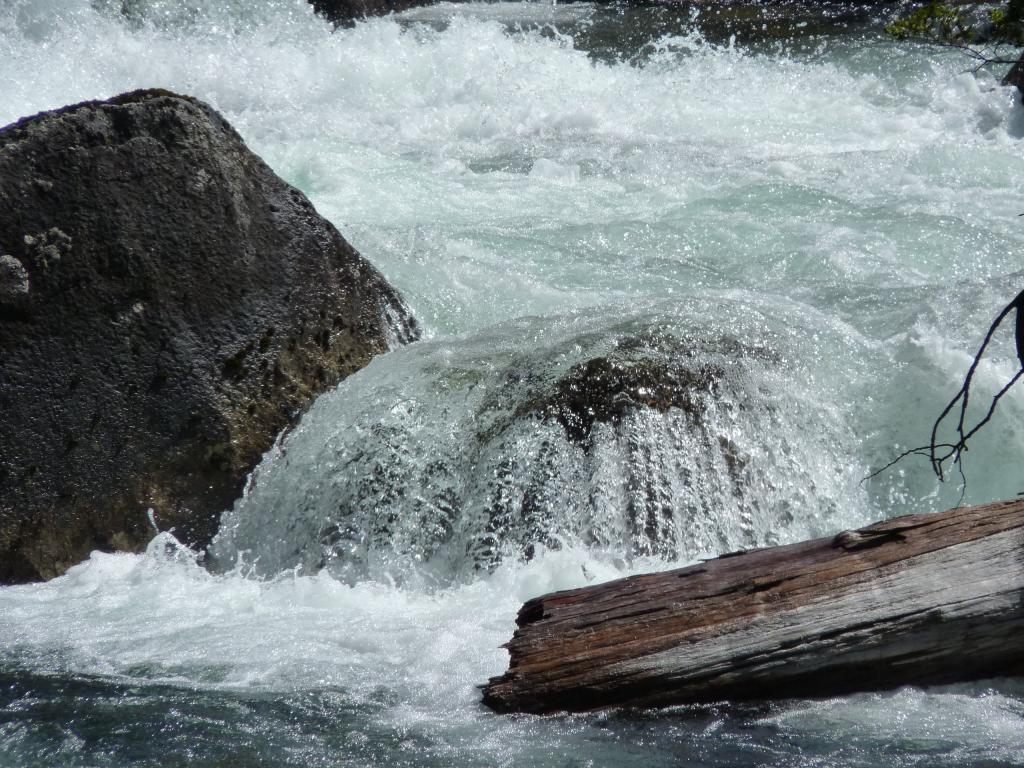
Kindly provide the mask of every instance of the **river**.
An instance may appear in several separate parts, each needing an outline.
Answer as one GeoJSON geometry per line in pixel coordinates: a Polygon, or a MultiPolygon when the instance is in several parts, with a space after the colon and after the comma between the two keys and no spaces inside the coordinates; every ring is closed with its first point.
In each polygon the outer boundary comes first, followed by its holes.
{"type": "MultiPolygon", "coordinates": [[[[899,451],[926,442],[932,421],[956,389],[992,316],[1024,286],[1024,110],[989,72],[972,73],[958,53],[891,41],[881,32],[887,10],[742,9],[694,12],[535,3],[441,5],[334,31],[299,0],[126,0],[38,0],[1,0],[0,5],[0,125],[34,112],[143,87],[162,87],[207,99],[281,176],[295,185],[401,290],[426,331],[424,341],[386,354],[318,400],[297,428],[268,454],[204,560],[162,532],[144,554],[98,554],[51,583],[0,588],[0,767],[57,766],[1024,766],[1024,685],[1009,680],[828,699],[545,718],[495,715],[480,707],[478,686],[503,668],[520,602],[543,592],[676,565],[740,547],[792,542],[898,514],[948,508],[961,497],[959,478],[939,485],[925,463],[911,459],[865,483],[864,477],[899,451]],[[631,412],[615,423],[593,423],[582,440],[534,407],[562,379],[594,359],[676,362],[717,373],[721,384],[695,389],[693,408],[631,412]]],[[[1024,489],[1024,390],[1017,388],[966,455],[966,502],[1011,498],[1024,489]]],[[[1010,340],[1000,337],[978,374],[978,399],[994,394],[1016,369],[1010,340]]]]}

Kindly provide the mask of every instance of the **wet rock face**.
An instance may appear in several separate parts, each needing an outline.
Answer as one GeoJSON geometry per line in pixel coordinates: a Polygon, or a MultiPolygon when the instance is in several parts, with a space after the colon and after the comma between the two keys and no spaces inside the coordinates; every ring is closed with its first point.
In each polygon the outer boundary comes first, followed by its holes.
{"type": "Polygon", "coordinates": [[[563,426],[569,439],[581,443],[589,440],[595,423],[617,425],[629,414],[645,407],[663,413],[672,408],[678,408],[692,415],[698,415],[700,406],[698,400],[700,393],[713,392],[717,381],[722,375],[721,370],[711,364],[692,368],[653,358],[641,358],[631,361],[602,356],[578,364],[554,384],[550,392],[520,409],[519,416],[534,413],[546,418],[554,418],[563,426]]]}
{"type": "MultiPolygon", "coordinates": [[[[500,454],[516,455],[506,447],[524,423],[555,427],[563,433],[565,442],[551,434],[528,456],[498,463],[497,477],[509,484],[520,473],[534,479],[511,504],[511,494],[493,495],[486,508],[487,528],[502,535],[479,540],[472,553],[480,567],[491,568],[503,558],[496,543],[514,541],[525,558],[532,558],[537,543],[556,550],[562,545],[549,524],[550,512],[544,499],[553,496],[545,490],[546,479],[562,473],[557,466],[569,455],[587,469],[578,474],[596,478],[611,446],[624,475],[614,479],[622,491],[611,505],[620,508],[624,517],[623,535],[631,555],[655,556],[670,560],[678,555],[679,535],[690,523],[675,520],[683,513],[680,494],[672,489],[674,474],[685,475],[687,470],[670,466],[695,447],[705,456],[720,458],[719,476],[734,495],[744,493],[744,459],[727,438],[717,432],[707,414],[729,391],[727,370],[708,355],[722,355],[724,360],[758,354],[722,339],[716,344],[689,344],[679,339],[620,338],[616,351],[578,361],[552,382],[517,405],[510,420],[486,439],[500,454]],[[531,471],[519,467],[524,458],[531,471]]],[[[607,544],[596,530],[589,535],[592,541],[607,544]]],[[[603,491],[591,490],[589,504],[603,491]]]]}
{"type": "Polygon", "coordinates": [[[350,24],[358,19],[375,16],[381,16],[419,6],[433,4],[436,0],[309,0],[316,12],[328,20],[337,24],[350,24]]]}
{"type": "Polygon", "coordinates": [[[0,255],[0,313],[8,312],[12,314],[23,311],[27,308],[30,285],[27,271],[20,261],[9,255],[0,255]]]}
{"type": "Polygon", "coordinates": [[[1013,86],[1017,88],[1018,94],[1024,101],[1024,54],[1020,59],[1013,65],[1003,78],[1001,82],[1002,86],[1013,86]]]}
{"type": "Polygon", "coordinates": [[[214,534],[220,514],[239,495],[246,476],[279,431],[315,397],[392,345],[416,338],[419,330],[396,292],[316,211],[304,195],[278,178],[211,107],[195,100],[160,91],[145,91],[32,116],[0,131],[0,583],[53,577],[95,549],[136,550],[155,533],[147,509],[160,530],[171,528],[189,545],[204,546],[214,534]]]}

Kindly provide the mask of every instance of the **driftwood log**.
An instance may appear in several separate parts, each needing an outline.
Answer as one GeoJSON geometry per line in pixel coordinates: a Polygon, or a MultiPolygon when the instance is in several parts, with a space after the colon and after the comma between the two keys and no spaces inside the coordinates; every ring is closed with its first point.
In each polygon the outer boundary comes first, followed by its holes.
{"type": "Polygon", "coordinates": [[[509,644],[510,669],[484,686],[483,703],[495,710],[540,713],[595,710],[611,706],[655,707],[697,702],[826,696],[912,684],[939,684],[1024,673],[1024,501],[1011,501],[888,520],[830,538],[731,554],[678,570],[642,575],[538,597],[524,604],[517,617],[518,628],[509,644]]]}

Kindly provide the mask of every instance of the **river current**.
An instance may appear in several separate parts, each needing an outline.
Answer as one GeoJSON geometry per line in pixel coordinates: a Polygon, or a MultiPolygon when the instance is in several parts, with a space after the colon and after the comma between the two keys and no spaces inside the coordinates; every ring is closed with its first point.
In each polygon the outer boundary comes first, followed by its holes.
{"type": "MultiPolygon", "coordinates": [[[[991,72],[971,72],[958,53],[890,42],[881,31],[888,10],[745,7],[717,12],[522,3],[442,5],[334,30],[295,0],[0,0],[0,125],[45,109],[147,86],[189,93],[214,104],[279,175],[297,186],[403,293],[425,329],[425,340],[381,357],[320,400],[264,460],[203,562],[165,531],[140,555],[98,553],[52,582],[0,589],[0,767],[60,766],[1024,766],[1024,686],[1011,680],[805,701],[543,718],[493,715],[480,706],[478,685],[503,671],[520,602],[544,592],[677,565],[737,548],[797,541],[899,514],[948,508],[962,495],[958,479],[939,485],[924,463],[910,460],[866,482],[862,478],[901,450],[926,442],[932,421],[956,389],[992,316],[1024,286],[1024,109],[991,72]],[[595,358],[635,365],[669,361],[716,374],[716,386],[696,388],[689,408],[635,412],[577,435],[536,408],[559,382],[595,358]]],[[[966,456],[966,502],[1011,498],[1024,489],[1024,390],[1017,389],[966,456]]],[[[979,368],[979,397],[994,394],[1016,369],[1007,338],[979,368]]]]}

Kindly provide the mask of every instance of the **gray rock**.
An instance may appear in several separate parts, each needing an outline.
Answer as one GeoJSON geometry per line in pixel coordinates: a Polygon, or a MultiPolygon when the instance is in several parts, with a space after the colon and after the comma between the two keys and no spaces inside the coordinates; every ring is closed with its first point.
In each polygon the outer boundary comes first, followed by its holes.
{"type": "Polygon", "coordinates": [[[54,227],[47,231],[32,235],[25,235],[23,239],[26,253],[31,262],[41,269],[46,270],[56,266],[61,260],[62,256],[69,252],[71,248],[71,238],[58,228],[54,227]]]}
{"type": "Polygon", "coordinates": [[[309,0],[315,11],[326,19],[339,25],[350,24],[359,19],[376,16],[381,16],[420,6],[433,4],[437,0],[309,0]]]}
{"type": "Polygon", "coordinates": [[[172,528],[185,543],[202,548],[215,532],[221,512],[240,494],[247,474],[277,435],[313,398],[391,346],[417,338],[417,327],[395,290],[316,211],[305,196],[272,173],[217,112],[199,101],[161,91],[143,91],[36,115],[0,130],[0,201],[0,317],[0,583],[55,577],[94,550],[139,550],[154,533],[147,509],[161,530],[172,528]]]}
{"type": "Polygon", "coordinates": [[[1024,101],[1024,56],[1023,54],[1004,76],[1001,82],[1002,86],[1013,86],[1017,88],[1018,94],[1024,101]]]}
{"type": "Polygon", "coordinates": [[[713,392],[723,374],[716,365],[696,366],[671,362],[664,358],[640,357],[632,361],[600,356],[576,365],[543,396],[520,406],[517,416],[537,414],[544,418],[553,418],[562,425],[569,439],[584,444],[588,443],[596,423],[618,424],[628,414],[645,407],[664,413],[673,407],[692,414],[699,414],[700,409],[698,392],[713,392]]]}
{"type": "Polygon", "coordinates": [[[0,255],[0,313],[6,312],[17,312],[27,310],[30,287],[29,275],[27,271],[18,259],[8,255],[0,255]]]}

